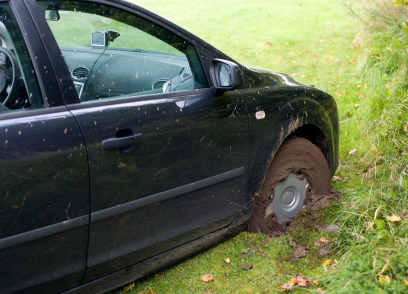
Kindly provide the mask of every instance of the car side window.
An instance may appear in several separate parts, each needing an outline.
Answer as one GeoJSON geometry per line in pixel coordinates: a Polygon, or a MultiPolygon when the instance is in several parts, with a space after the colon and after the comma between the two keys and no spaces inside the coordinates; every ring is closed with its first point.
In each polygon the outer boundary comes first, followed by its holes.
{"type": "Polygon", "coordinates": [[[39,90],[37,81],[31,60],[21,32],[18,26],[14,16],[8,4],[2,2],[0,5],[0,115],[6,113],[18,111],[25,111],[31,109],[40,108],[44,107],[42,98],[39,90]]]}
{"type": "Polygon", "coordinates": [[[38,1],[39,6],[43,10],[49,26],[60,48],[82,103],[94,100],[183,91],[209,87],[206,78],[194,46],[175,34],[137,15],[112,7],[96,3],[75,1],[38,1]]]}

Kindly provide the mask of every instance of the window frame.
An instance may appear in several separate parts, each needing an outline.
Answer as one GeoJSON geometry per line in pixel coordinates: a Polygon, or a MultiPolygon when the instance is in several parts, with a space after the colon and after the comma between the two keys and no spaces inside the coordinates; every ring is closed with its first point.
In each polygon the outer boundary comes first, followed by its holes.
{"type": "Polygon", "coordinates": [[[110,6],[140,17],[152,23],[165,29],[181,38],[193,46],[207,81],[208,87],[200,89],[195,89],[178,92],[162,93],[143,95],[139,95],[106,99],[97,100],[93,101],[81,102],[75,90],[74,84],[65,61],[62,56],[61,52],[56,40],[49,27],[37,3],[37,0],[24,0],[24,1],[39,32],[43,32],[40,37],[45,47],[49,50],[46,50],[54,69],[59,69],[55,73],[57,80],[62,81],[60,87],[66,105],[71,109],[79,109],[128,102],[168,98],[176,96],[184,96],[201,95],[211,93],[215,94],[215,89],[209,75],[202,58],[198,51],[198,45],[195,40],[190,38],[181,32],[166,24],[161,21],[158,16],[155,18],[143,13],[138,5],[124,2],[125,5],[113,1],[97,0],[79,0],[82,2],[96,3],[102,5],[110,6]],[[71,97],[66,96],[71,95],[71,97]]]}
{"type": "Polygon", "coordinates": [[[62,96],[60,92],[48,57],[45,52],[41,42],[40,37],[29,14],[27,9],[22,1],[0,1],[2,3],[8,3],[11,11],[15,19],[16,24],[20,31],[22,36],[31,61],[36,79],[39,92],[41,96],[40,98],[43,104],[43,108],[38,108],[28,109],[25,111],[14,111],[0,115],[0,120],[8,119],[16,117],[24,117],[34,115],[38,113],[44,113],[44,110],[53,107],[63,106],[62,96]],[[50,85],[52,87],[46,87],[46,85],[50,85]]]}

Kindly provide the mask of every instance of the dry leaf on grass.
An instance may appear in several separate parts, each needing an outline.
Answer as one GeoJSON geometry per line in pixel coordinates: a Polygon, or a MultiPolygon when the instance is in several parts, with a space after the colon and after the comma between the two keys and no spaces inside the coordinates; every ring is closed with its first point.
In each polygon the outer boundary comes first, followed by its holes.
{"type": "Polygon", "coordinates": [[[353,155],[356,151],[356,149],[354,149],[350,151],[349,154],[349,155],[353,155]]]}
{"type": "Polygon", "coordinates": [[[400,220],[402,219],[398,216],[393,214],[392,216],[386,216],[387,220],[391,221],[392,222],[402,221],[400,220]]]}
{"type": "Polygon", "coordinates": [[[407,286],[408,288],[408,280],[405,276],[404,278],[404,282],[405,286],[407,286]]]}
{"type": "Polygon", "coordinates": [[[130,291],[133,287],[134,289],[135,283],[132,283],[127,286],[123,288],[125,289],[122,291],[126,292],[130,291]]]}
{"type": "Polygon", "coordinates": [[[391,280],[389,276],[385,275],[380,275],[378,280],[380,283],[384,283],[385,282],[389,284],[391,283],[391,280]]]}
{"type": "Polygon", "coordinates": [[[322,237],[318,240],[323,243],[327,243],[330,241],[328,240],[324,237],[322,237]]]}
{"type": "Polygon", "coordinates": [[[323,289],[319,288],[316,290],[321,293],[324,293],[325,291],[323,289]]]}
{"type": "Polygon", "coordinates": [[[228,258],[224,258],[224,259],[226,263],[230,263],[232,261],[228,258]]]}
{"type": "Polygon", "coordinates": [[[214,279],[213,275],[211,274],[206,274],[201,276],[201,280],[204,282],[208,282],[214,279]]]}
{"type": "Polygon", "coordinates": [[[296,287],[308,287],[313,284],[313,279],[305,279],[304,276],[298,276],[295,278],[291,278],[289,282],[284,284],[281,286],[284,290],[282,291],[291,291],[296,287]]]}
{"type": "Polygon", "coordinates": [[[331,259],[328,259],[324,261],[324,264],[327,266],[329,266],[331,262],[331,259]]]}
{"type": "Polygon", "coordinates": [[[155,275],[156,279],[161,280],[164,278],[163,275],[157,274],[155,275]]]}

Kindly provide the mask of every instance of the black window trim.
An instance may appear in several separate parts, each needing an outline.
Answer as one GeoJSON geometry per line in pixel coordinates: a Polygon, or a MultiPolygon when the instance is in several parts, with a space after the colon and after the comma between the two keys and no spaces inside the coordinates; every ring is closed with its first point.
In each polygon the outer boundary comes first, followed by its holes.
{"type": "MultiPolygon", "coordinates": [[[[10,3],[10,7],[15,17],[18,26],[23,36],[34,70],[37,80],[39,89],[42,97],[41,98],[43,102],[44,108],[63,105],[62,98],[60,91],[55,91],[55,89],[45,87],[45,85],[56,86],[57,82],[55,79],[48,56],[45,54],[44,49],[41,45],[40,37],[24,4],[20,1],[7,1],[10,3]]],[[[17,114],[25,113],[18,111],[14,113],[17,114]]],[[[30,109],[29,112],[37,110],[38,109],[30,109]]],[[[2,114],[1,117],[2,117],[8,114],[2,114]]],[[[6,2],[5,0],[0,2],[6,2]]]]}
{"type": "MultiPolygon", "coordinates": [[[[125,102],[130,102],[135,100],[140,100],[144,97],[148,97],[152,99],[156,99],[161,98],[163,94],[154,94],[142,96],[133,96],[115,99],[108,99],[105,101],[112,101],[110,104],[98,101],[93,101],[89,103],[81,103],[77,94],[67,66],[63,58],[60,50],[54,37],[51,41],[49,37],[53,35],[44,17],[38,17],[39,8],[36,0],[23,0],[35,24],[44,47],[54,69],[62,69],[57,72],[54,70],[55,76],[57,80],[64,81],[70,85],[59,85],[61,93],[66,105],[74,105],[76,110],[80,104],[87,105],[82,108],[88,108],[91,104],[95,106],[112,104],[125,102]],[[71,99],[67,98],[67,94],[71,94],[71,99]],[[67,89],[69,93],[64,93],[67,89]],[[49,40],[44,39],[48,37],[49,40]],[[57,50],[59,53],[55,54],[57,50]],[[75,99],[72,99],[72,95],[75,99]]],[[[156,19],[143,13],[136,8],[140,7],[133,3],[125,2],[124,3],[132,6],[131,7],[114,2],[102,0],[79,0],[85,2],[97,3],[103,5],[111,6],[128,12],[136,15],[167,30],[188,42],[193,46],[198,58],[208,84],[208,87],[201,89],[197,89],[200,91],[205,90],[214,92],[214,87],[205,67],[203,60],[198,51],[198,45],[203,46],[184,34],[156,19]]],[[[197,94],[197,90],[190,90],[181,92],[165,93],[170,96],[179,95],[189,95],[193,91],[197,94]]]]}

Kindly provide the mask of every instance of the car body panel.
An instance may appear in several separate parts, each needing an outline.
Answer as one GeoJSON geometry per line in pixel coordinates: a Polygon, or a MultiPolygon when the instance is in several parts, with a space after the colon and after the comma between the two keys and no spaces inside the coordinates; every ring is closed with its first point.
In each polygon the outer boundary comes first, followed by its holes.
{"type": "Polygon", "coordinates": [[[245,193],[245,182],[244,172],[247,167],[248,145],[248,119],[244,103],[237,92],[227,92],[219,97],[211,89],[206,93],[185,96],[175,93],[166,99],[145,98],[141,101],[118,103],[114,105],[91,107],[76,109],[70,108],[80,124],[86,139],[90,163],[92,199],[92,218],[88,259],[89,270],[84,281],[89,281],[140,261],[228,225],[238,216],[245,193]],[[143,140],[135,145],[132,151],[120,153],[117,148],[106,150],[102,149],[102,141],[115,136],[122,130],[129,130],[143,135],[143,140]],[[195,185],[207,180],[198,191],[184,191],[181,187],[195,185]],[[208,181],[212,176],[221,180],[208,181]],[[167,201],[164,193],[170,195],[167,201]],[[154,200],[145,202],[149,197],[154,200]],[[120,207],[120,213],[114,211],[120,207]],[[225,173],[232,175],[225,177],[225,173]]]}

